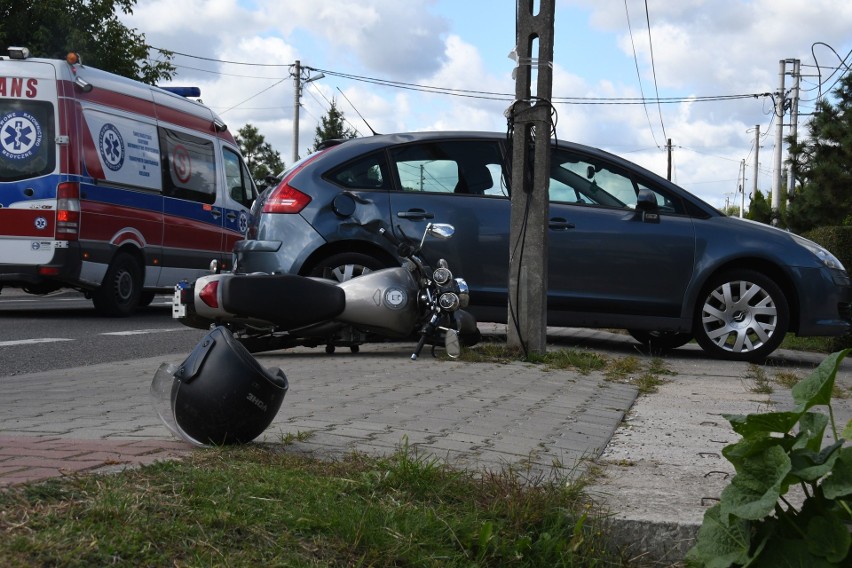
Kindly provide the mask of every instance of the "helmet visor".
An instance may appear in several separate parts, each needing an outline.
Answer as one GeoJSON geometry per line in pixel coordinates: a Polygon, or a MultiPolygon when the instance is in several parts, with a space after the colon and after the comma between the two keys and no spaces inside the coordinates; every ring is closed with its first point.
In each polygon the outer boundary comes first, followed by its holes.
{"type": "Polygon", "coordinates": [[[205,444],[193,438],[184,431],[178,424],[175,417],[174,406],[175,397],[180,381],[174,376],[181,365],[163,362],[155,374],[150,390],[150,398],[161,421],[174,436],[198,447],[210,447],[209,443],[205,444]]]}

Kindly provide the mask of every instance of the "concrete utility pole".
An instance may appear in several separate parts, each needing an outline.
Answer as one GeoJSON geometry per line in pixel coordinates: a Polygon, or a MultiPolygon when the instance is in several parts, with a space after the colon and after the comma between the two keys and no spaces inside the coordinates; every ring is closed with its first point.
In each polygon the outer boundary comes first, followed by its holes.
{"type": "MultiPolygon", "coordinates": [[[[792,60],[793,67],[792,76],[794,81],[791,93],[790,118],[790,136],[794,143],[797,137],[798,110],[799,98],[800,74],[800,59],[792,60]]],[[[790,163],[788,171],[788,195],[793,197],[795,189],[795,180],[793,174],[793,167],[790,163]]]]}
{"type": "Polygon", "coordinates": [[[555,0],[517,0],[516,43],[517,60],[515,101],[506,113],[514,127],[512,146],[510,257],[508,323],[507,341],[509,346],[521,348],[527,353],[544,353],[546,349],[548,266],[548,228],[551,121],[552,69],[554,38],[555,0]],[[537,86],[535,94],[531,93],[533,66],[537,68],[537,86]],[[533,14],[533,8],[536,3],[540,6],[538,14],[533,14]],[[533,53],[536,43],[539,52],[533,53]]]}
{"type": "Polygon", "coordinates": [[[744,218],[745,186],[746,179],[745,174],[745,165],[746,167],[745,158],[741,162],[741,176],[742,182],[739,188],[741,195],[741,201],[739,214],[739,218],[744,218]]]}
{"type": "Polygon", "coordinates": [[[754,154],[753,177],[753,182],[752,199],[754,199],[757,194],[758,188],[759,160],[760,136],[760,126],[759,124],[755,126],[755,150],[754,154]]]}
{"type": "Polygon", "coordinates": [[[667,180],[671,182],[672,164],[672,140],[668,138],[666,147],[667,149],[667,180]]]}
{"type": "Polygon", "coordinates": [[[772,224],[777,226],[778,220],[777,216],[780,208],[780,201],[782,170],[783,138],[783,128],[785,109],[785,103],[786,97],[785,88],[786,60],[779,60],[779,88],[776,97],[776,107],[775,112],[776,128],[773,179],[771,200],[772,224]]]}
{"type": "Polygon", "coordinates": [[[321,74],[311,77],[308,70],[303,71],[300,60],[296,60],[294,66],[294,70],[292,74],[294,81],[294,119],[292,139],[292,164],[299,160],[299,152],[298,148],[299,142],[299,127],[300,105],[302,83],[308,83],[323,78],[325,74],[321,74]]]}

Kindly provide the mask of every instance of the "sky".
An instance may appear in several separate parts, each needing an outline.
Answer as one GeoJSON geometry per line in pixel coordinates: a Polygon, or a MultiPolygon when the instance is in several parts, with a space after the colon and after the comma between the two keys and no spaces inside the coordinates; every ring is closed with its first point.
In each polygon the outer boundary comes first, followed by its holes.
{"type": "MultiPolygon", "coordinates": [[[[774,97],[780,86],[780,61],[798,59],[801,63],[798,133],[806,136],[809,117],[819,96],[828,97],[852,49],[852,1],[836,0],[556,0],[552,100],[557,113],[557,138],[598,147],[626,158],[666,177],[668,166],[667,140],[671,140],[672,180],[716,207],[741,203],[738,187],[745,186],[746,203],[754,185],[765,194],[772,189],[776,130],[774,97]]],[[[137,0],[133,14],[120,16],[125,24],[144,34],[148,45],[175,52],[176,76],[166,84],[200,86],[203,102],[220,114],[233,133],[246,124],[254,125],[288,165],[293,162],[295,102],[293,72],[298,59],[305,79],[300,100],[297,154],[304,157],[314,142],[315,130],[333,100],[357,134],[436,130],[482,130],[506,132],[505,112],[515,95],[514,62],[509,56],[516,43],[516,0],[148,0],[137,0]]],[[[791,63],[786,66],[785,89],[794,84],[791,63]]],[[[790,113],[784,116],[784,135],[789,134],[790,113]]],[[[542,0],[532,0],[534,14],[542,0]]]]}

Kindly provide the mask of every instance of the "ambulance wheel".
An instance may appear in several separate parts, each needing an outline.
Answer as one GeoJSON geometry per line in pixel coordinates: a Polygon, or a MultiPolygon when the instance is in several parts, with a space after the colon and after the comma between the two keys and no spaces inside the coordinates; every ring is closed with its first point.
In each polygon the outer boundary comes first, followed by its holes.
{"type": "Polygon", "coordinates": [[[92,295],[93,303],[97,311],[104,315],[112,317],[125,317],[131,315],[139,305],[142,292],[142,270],[136,259],[127,253],[118,253],[113,260],[108,269],[100,288],[94,291],[92,295]]]}

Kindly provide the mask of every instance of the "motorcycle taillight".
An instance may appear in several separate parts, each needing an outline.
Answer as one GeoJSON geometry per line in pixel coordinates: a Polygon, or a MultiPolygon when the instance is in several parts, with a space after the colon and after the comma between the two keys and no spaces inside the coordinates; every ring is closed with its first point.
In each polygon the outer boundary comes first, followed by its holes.
{"type": "Polygon", "coordinates": [[[198,296],[206,305],[212,308],[219,308],[218,297],[218,280],[207,283],[200,291],[198,296]]]}

